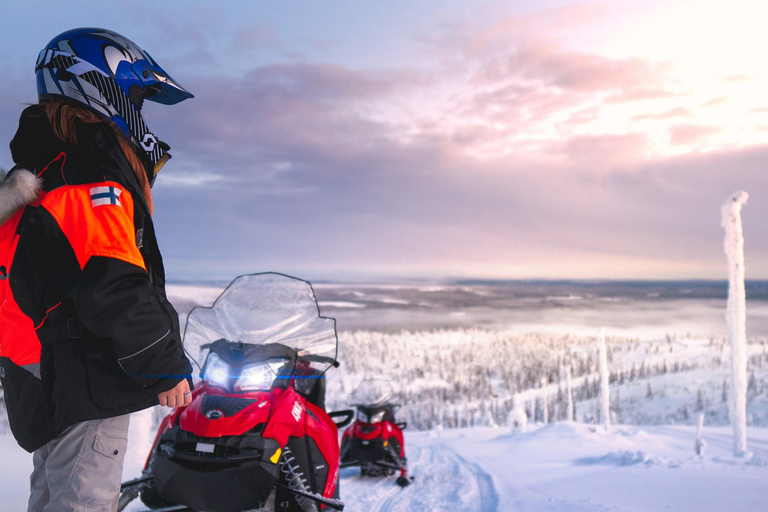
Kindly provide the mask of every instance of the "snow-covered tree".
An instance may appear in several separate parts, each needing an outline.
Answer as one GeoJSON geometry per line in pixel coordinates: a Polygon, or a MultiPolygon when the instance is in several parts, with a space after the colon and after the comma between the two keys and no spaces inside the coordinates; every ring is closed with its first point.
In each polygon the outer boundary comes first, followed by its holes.
{"type": "Polygon", "coordinates": [[[722,224],[725,230],[724,246],[728,264],[729,288],[726,316],[731,342],[731,390],[729,404],[729,413],[734,433],[734,456],[743,456],[746,452],[746,407],[747,373],[746,320],[746,313],[744,253],[744,241],[741,217],[741,210],[748,198],[748,193],[741,191],[732,196],[721,206],[722,224]]]}
{"type": "Polygon", "coordinates": [[[696,409],[697,411],[701,411],[703,410],[705,406],[703,394],[703,391],[700,387],[697,392],[696,409]]]}
{"type": "Polygon", "coordinates": [[[750,373],[749,378],[747,389],[756,395],[758,392],[758,386],[754,368],[750,373]]]}
{"type": "Polygon", "coordinates": [[[487,409],[482,420],[483,421],[483,425],[489,427],[495,427],[497,426],[495,421],[493,417],[492,411],[489,409],[487,409]]]}
{"type": "Polygon", "coordinates": [[[508,419],[508,426],[512,432],[525,432],[528,420],[526,413],[523,407],[518,406],[511,410],[508,419]]]}

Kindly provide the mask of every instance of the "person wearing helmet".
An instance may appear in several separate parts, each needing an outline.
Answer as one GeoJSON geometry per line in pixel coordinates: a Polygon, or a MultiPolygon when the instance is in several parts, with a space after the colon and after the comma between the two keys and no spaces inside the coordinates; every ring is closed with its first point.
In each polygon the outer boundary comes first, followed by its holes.
{"type": "Polygon", "coordinates": [[[191,402],[188,381],[192,369],[182,349],[177,314],[165,296],[163,266],[153,227],[151,187],[161,166],[169,159],[169,147],[151,132],[140,113],[145,100],[171,105],[193,96],[172,79],[147,53],[125,37],[106,29],[86,28],[67,31],[54,38],[40,53],[35,66],[39,104],[25,108],[10,146],[14,164],[0,185],[0,372],[10,426],[20,446],[34,453],[28,511],[108,511],[116,508],[130,413],[156,405],[181,406],[191,402]]]}

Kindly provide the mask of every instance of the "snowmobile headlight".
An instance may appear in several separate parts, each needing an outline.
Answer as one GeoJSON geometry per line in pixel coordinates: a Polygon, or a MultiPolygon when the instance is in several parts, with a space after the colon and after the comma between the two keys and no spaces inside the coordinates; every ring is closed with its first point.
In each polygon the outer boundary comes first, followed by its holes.
{"type": "Polygon", "coordinates": [[[370,419],[370,423],[373,424],[379,423],[383,420],[385,413],[385,411],[379,411],[379,412],[372,415],[370,419]]]}
{"type": "Polygon", "coordinates": [[[203,372],[203,379],[210,384],[225,388],[228,387],[229,375],[229,366],[217,354],[212,352],[208,357],[203,372]]]}
{"type": "Polygon", "coordinates": [[[245,366],[235,384],[235,391],[269,390],[277,376],[278,372],[286,363],[286,359],[274,359],[263,363],[245,366]]]}
{"type": "Polygon", "coordinates": [[[357,416],[357,421],[368,424],[368,416],[365,412],[361,411],[358,411],[357,416]]]}

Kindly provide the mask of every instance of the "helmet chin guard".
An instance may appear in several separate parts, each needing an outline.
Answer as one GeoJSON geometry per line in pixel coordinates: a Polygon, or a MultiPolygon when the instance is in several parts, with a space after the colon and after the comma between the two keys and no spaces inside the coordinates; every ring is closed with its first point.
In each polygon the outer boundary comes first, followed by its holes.
{"type": "Polygon", "coordinates": [[[81,28],[65,32],[52,39],[40,53],[35,68],[39,100],[64,97],[81,103],[100,115],[112,121],[120,128],[139,151],[150,162],[148,174],[151,182],[158,169],[170,156],[167,152],[169,146],[158,139],[148,128],[141,114],[142,103],[147,100],[169,105],[194,97],[166,73],[148,53],[126,38],[112,31],[96,28],[81,28]]]}

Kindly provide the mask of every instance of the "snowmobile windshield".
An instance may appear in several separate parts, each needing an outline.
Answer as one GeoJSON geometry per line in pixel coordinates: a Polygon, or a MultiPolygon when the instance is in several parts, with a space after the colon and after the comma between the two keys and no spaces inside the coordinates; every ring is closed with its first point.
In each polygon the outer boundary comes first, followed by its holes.
{"type": "Polygon", "coordinates": [[[368,379],[361,382],[357,389],[349,395],[348,399],[349,405],[371,409],[389,405],[395,405],[399,398],[395,393],[389,381],[378,379],[368,379]]]}
{"type": "MultiPolygon", "coordinates": [[[[271,352],[274,347],[296,352],[287,358],[295,362],[292,371],[293,376],[303,378],[320,377],[332,365],[337,366],[337,337],[334,319],[320,316],[314,292],[309,282],[273,272],[236,277],[210,307],[196,307],[190,313],[187,319],[184,337],[184,348],[201,370],[212,347],[217,347],[217,351],[221,351],[223,341],[230,349],[239,347],[242,355],[257,354],[263,351],[271,352]]],[[[274,354],[269,357],[283,357],[289,354],[274,354]]]]}

